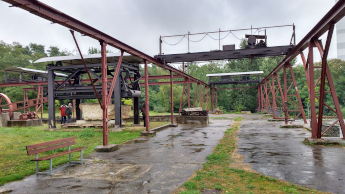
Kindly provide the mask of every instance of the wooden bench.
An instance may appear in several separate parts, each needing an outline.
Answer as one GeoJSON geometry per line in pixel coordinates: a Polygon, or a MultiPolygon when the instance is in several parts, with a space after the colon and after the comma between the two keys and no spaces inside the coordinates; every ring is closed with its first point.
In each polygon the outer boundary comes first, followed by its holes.
{"type": "Polygon", "coordinates": [[[36,144],[26,146],[27,154],[31,155],[35,154],[36,158],[31,160],[32,161],[36,161],[36,174],[46,174],[51,175],[52,173],[52,160],[53,158],[69,154],[69,163],[78,163],[83,164],[83,157],[82,150],[88,148],[86,147],[82,147],[71,149],[70,146],[76,144],[75,139],[75,137],[68,137],[70,138],[66,138],[47,142],[36,144]],[[49,172],[39,172],[39,161],[43,161],[46,160],[50,160],[50,165],[49,172]],[[38,157],[38,153],[41,153],[61,148],[63,148],[64,147],[68,147],[68,150],[50,155],[48,156],[38,157]],[[77,152],[80,151],[80,161],[71,161],[71,153],[76,152],[77,152]]]}

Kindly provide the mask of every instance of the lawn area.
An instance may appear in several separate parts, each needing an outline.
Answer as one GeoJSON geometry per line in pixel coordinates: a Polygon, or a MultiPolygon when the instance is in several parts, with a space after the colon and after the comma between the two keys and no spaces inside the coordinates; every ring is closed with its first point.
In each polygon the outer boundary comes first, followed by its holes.
{"type": "MultiPolygon", "coordinates": [[[[81,131],[63,131],[59,130],[55,131],[45,131],[48,125],[46,125],[35,127],[21,127],[23,128],[15,127],[11,128],[7,127],[0,127],[0,185],[3,185],[4,183],[21,179],[36,172],[36,163],[30,160],[36,156],[32,155],[28,156],[26,152],[26,146],[29,145],[68,137],[75,136],[77,145],[71,146],[71,148],[78,147],[89,147],[83,151],[83,155],[86,156],[93,152],[94,147],[102,144],[102,132],[97,129],[89,129],[87,128],[81,131]]],[[[145,127],[127,127],[121,132],[109,132],[109,144],[119,144],[138,137],[140,136],[140,133],[145,127]]],[[[68,162],[68,155],[58,157],[53,159],[53,167],[63,164],[68,162]]],[[[40,162],[40,170],[45,170],[49,169],[49,160],[40,162]]],[[[150,129],[169,123],[167,122],[150,122],[150,129]]],[[[66,150],[67,148],[50,151],[45,154],[48,155],[66,150]]],[[[79,152],[72,154],[72,160],[78,160],[80,154],[79,152]]],[[[130,126],[132,124],[127,122],[126,126],[130,126]]],[[[39,154],[39,157],[44,156],[43,154],[39,154]]]]}
{"type": "Polygon", "coordinates": [[[203,164],[203,168],[195,172],[182,187],[175,191],[175,193],[184,194],[201,194],[201,191],[208,190],[220,190],[224,193],[270,193],[300,193],[304,194],[311,193],[326,193],[318,191],[309,188],[300,186],[281,180],[270,177],[253,172],[248,166],[244,167],[245,164],[238,164],[238,155],[235,150],[237,149],[237,134],[239,130],[242,118],[243,117],[236,117],[232,125],[225,133],[223,138],[215,148],[213,153],[207,156],[207,162],[203,164]]]}

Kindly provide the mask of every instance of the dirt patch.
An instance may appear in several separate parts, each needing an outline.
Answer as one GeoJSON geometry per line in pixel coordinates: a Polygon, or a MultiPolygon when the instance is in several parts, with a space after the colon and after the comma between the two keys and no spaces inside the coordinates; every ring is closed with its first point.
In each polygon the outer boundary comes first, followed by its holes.
{"type": "MultiPolygon", "coordinates": [[[[232,163],[228,166],[232,168],[240,169],[244,170],[248,172],[257,173],[256,171],[252,169],[250,164],[245,164],[243,163],[244,159],[244,156],[238,153],[238,143],[236,143],[240,140],[237,136],[235,139],[236,140],[235,147],[236,147],[232,155],[233,163],[232,163]]],[[[238,134],[238,131],[237,132],[238,134]]]]}

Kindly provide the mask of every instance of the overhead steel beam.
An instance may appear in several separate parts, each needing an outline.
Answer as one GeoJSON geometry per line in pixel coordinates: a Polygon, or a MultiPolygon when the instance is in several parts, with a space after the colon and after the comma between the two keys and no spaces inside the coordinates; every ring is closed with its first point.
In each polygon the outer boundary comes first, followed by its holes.
{"type": "MultiPolygon", "coordinates": [[[[32,81],[30,82],[20,82],[4,83],[0,83],[0,88],[3,87],[8,87],[21,86],[25,86],[42,85],[46,85],[49,83],[46,81],[32,81]]],[[[148,78],[149,80],[162,79],[169,79],[170,77],[170,75],[159,75],[155,76],[149,76],[148,78]]],[[[88,83],[91,81],[87,79],[83,79],[82,81],[81,79],[81,83],[88,83]]],[[[149,84],[155,85],[151,83],[162,83],[166,84],[169,82],[149,82],[149,84]]],[[[182,78],[182,76],[178,75],[173,75],[173,78],[182,78]]],[[[59,81],[55,81],[55,83],[59,83],[60,84],[64,82],[63,80],[59,81]]],[[[177,84],[183,84],[183,81],[179,82],[178,81],[174,81],[174,83],[177,82],[177,84]]],[[[107,81],[109,84],[112,80],[112,78],[108,78],[107,81]]],[[[144,80],[143,76],[140,80],[144,80]]],[[[193,83],[199,83],[197,82],[190,82],[193,83]]],[[[100,80],[95,81],[98,82],[100,82],[100,80]]],[[[156,84],[159,85],[164,85],[162,84],[156,84]]],[[[71,80],[73,80],[72,78],[71,80]]],[[[90,72],[91,74],[91,71],[90,72]]]]}
{"type": "Polygon", "coordinates": [[[171,66],[165,64],[161,61],[154,58],[126,44],[108,35],[103,32],[92,27],[66,14],[43,3],[39,1],[35,0],[2,0],[12,5],[25,10],[33,14],[55,23],[59,24],[73,30],[90,37],[99,41],[103,41],[109,45],[133,55],[141,58],[160,67],[164,69],[168,70],[194,81],[198,82],[206,86],[206,83],[191,76],[171,66]]]}
{"type": "Polygon", "coordinates": [[[254,57],[262,57],[275,56],[286,55],[293,47],[293,45],[286,45],[288,46],[266,47],[262,47],[250,49],[241,49],[231,50],[215,51],[205,52],[189,53],[161,55],[156,55],[155,58],[166,62],[166,63],[185,62],[204,61],[215,60],[236,59],[254,57]]]}
{"type": "MultiPolygon", "coordinates": [[[[169,82],[148,82],[149,87],[151,85],[163,85],[170,84],[170,80],[169,82]]],[[[182,81],[174,81],[173,84],[183,84],[186,82],[182,81]]],[[[140,85],[141,86],[145,86],[145,82],[141,82],[140,85]]],[[[189,82],[192,83],[197,83],[199,82],[191,81],[189,82]]]]}
{"type": "Polygon", "coordinates": [[[260,84],[262,84],[267,80],[275,73],[277,73],[283,68],[284,64],[285,64],[291,61],[304,50],[308,47],[309,42],[313,39],[317,39],[325,33],[330,27],[330,25],[332,25],[336,23],[345,16],[345,0],[339,0],[330,10],[314,27],[285,57],[266,77],[262,80],[260,84]]]}

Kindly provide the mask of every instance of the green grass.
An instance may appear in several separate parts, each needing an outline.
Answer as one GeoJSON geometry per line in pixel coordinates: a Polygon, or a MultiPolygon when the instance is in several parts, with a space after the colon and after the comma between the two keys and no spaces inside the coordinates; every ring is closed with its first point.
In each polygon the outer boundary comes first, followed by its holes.
{"type": "MultiPolygon", "coordinates": [[[[93,152],[94,148],[99,145],[102,145],[102,132],[97,129],[89,129],[87,128],[81,131],[64,131],[60,130],[56,131],[45,131],[47,125],[42,126],[28,127],[14,127],[10,128],[6,127],[0,127],[0,185],[9,182],[22,179],[26,176],[35,174],[36,168],[36,163],[30,160],[36,156],[32,155],[28,156],[26,150],[26,146],[29,145],[74,136],[76,137],[76,145],[70,147],[72,148],[79,147],[89,147],[83,151],[83,155],[86,156],[93,152]]],[[[140,133],[145,127],[137,127],[135,128],[127,128],[121,132],[109,132],[109,144],[119,144],[138,137],[140,136],[140,133]]],[[[68,162],[68,155],[58,157],[53,159],[53,167],[63,164],[68,162]]],[[[43,161],[39,163],[41,171],[49,169],[49,160],[47,161],[43,161]]],[[[61,148],[63,149],[54,150],[40,154],[39,157],[67,150],[67,148],[61,148]]],[[[151,122],[150,127],[151,129],[167,123],[168,122],[151,122]]],[[[72,159],[77,161],[80,156],[79,152],[72,154],[72,159]]]]}
{"type": "Polygon", "coordinates": [[[225,133],[223,139],[221,139],[218,145],[214,148],[214,152],[206,157],[207,161],[203,164],[203,168],[195,172],[195,175],[189,178],[187,182],[179,190],[175,191],[181,194],[201,194],[205,190],[222,190],[222,193],[275,193],[299,193],[303,194],[316,193],[325,193],[319,191],[313,190],[309,188],[296,185],[288,182],[245,170],[244,166],[237,164],[242,162],[236,160],[239,160],[232,157],[236,147],[236,138],[241,123],[242,117],[236,117],[234,122],[230,128],[225,133]]]}
{"type": "Polygon", "coordinates": [[[237,117],[233,120],[236,121],[242,121],[243,117],[237,117]]]}

